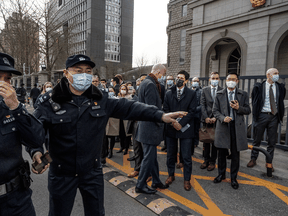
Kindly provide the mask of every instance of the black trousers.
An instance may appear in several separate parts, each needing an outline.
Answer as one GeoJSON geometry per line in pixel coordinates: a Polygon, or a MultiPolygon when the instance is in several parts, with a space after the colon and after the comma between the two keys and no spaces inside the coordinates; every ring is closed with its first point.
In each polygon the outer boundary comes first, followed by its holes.
{"type": "Polygon", "coordinates": [[[120,140],[120,144],[121,148],[126,150],[127,148],[127,151],[131,142],[131,136],[126,136],[126,134],[124,126],[123,120],[120,120],[119,135],[120,140]]]}
{"type": "Polygon", "coordinates": [[[141,165],[141,163],[143,159],[143,151],[142,144],[136,140],[136,133],[138,125],[138,122],[133,122],[132,139],[133,137],[133,146],[135,161],[135,165],[134,170],[136,171],[140,171],[141,165]]]}
{"type": "Polygon", "coordinates": [[[55,174],[49,170],[48,179],[49,201],[49,216],[70,216],[73,207],[76,194],[78,188],[82,196],[82,199],[84,208],[84,212],[85,216],[105,216],[104,205],[104,182],[103,177],[102,168],[93,168],[88,172],[82,175],[76,176],[59,176],[55,174]]]}
{"type": "MultiPolygon", "coordinates": [[[[240,157],[240,153],[241,152],[237,151],[236,137],[235,127],[235,123],[234,121],[229,123],[230,127],[230,137],[231,143],[230,141],[231,160],[231,164],[230,173],[231,179],[235,179],[237,178],[237,174],[239,170],[240,165],[239,161],[240,157]]],[[[218,174],[221,175],[225,175],[227,165],[226,160],[227,153],[227,149],[219,148],[218,149],[218,174]]]]}
{"type": "MultiPolygon", "coordinates": [[[[217,149],[214,144],[215,143],[203,143],[204,155],[203,154],[205,163],[210,164],[214,164],[216,163],[217,153],[217,149]]],[[[227,153],[227,150],[226,151],[227,153]]]]}
{"type": "MultiPolygon", "coordinates": [[[[278,116],[276,115],[270,115],[266,113],[260,113],[258,120],[254,123],[254,132],[253,136],[254,136],[253,146],[260,146],[261,141],[263,137],[266,127],[267,129],[268,143],[267,150],[273,159],[274,154],[274,150],[277,139],[278,120],[278,116]]],[[[251,159],[257,160],[259,153],[258,151],[252,150],[251,155],[251,159]]]]}
{"type": "Polygon", "coordinates": [[[0,196],[0,215],[3,216],[36,216],[35,211],[31,198],[32,193],[31,189],[26,189],[16,188],[15,190],[11,191],[12,192],[0,196]]]}

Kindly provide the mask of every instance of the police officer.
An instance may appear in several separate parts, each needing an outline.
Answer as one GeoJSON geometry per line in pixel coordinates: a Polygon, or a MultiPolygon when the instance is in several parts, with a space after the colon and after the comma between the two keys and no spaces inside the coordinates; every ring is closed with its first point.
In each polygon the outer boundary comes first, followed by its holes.
{"type": "MultiPolygon", "coordinates": [[[[50,194],[50,201],[49,216],[57,215],[66,216],[71,214],[77,189],[79,189],[83,199],[85,215],[104,215],[104,186],[102,168],[100,160],[102,143],[106,125],[109,117],[136,120],[140,120],[172,122],[176,122],[175,118],[184,114],[180,112],[165,114],[154,106],[148,106],[141,103],[123,98],[119,99],[108,98],[108,94],[102,92],[92,84],[92,69],[95,65],[88,56],[82,55],[73,55],[68,58],[66,62],[65,76],[61,79],[60,83],[55,86],[51,94],[44,94],[34,114],[38,118],[43,122],[45,129],[49,130],[49,151],[53,161],[50,166],[48,181],[48,187],[50,194]]],[[[39,158],[43,153],[43,149],[32,149],[31,154],[36,154],[35,158],[39,158]]]]}
{"type": "Polygon", "coordinates": [[[0,216],[22,215],[25,216],[35,215],[35,211],[32,203],[31,196],[32,192],[29,188],[30,184],[29,169],[23,159],[22,154],[22,144],[31,147],[39,147],[44,142],[44,131],[41,122],[27,112],[22,103],[18,101],[15,90],[10,84],[12,74],[21,75],[21,73],[14,68],[14,59],[10,56],[0,52],[0,134],[0,216]]]}

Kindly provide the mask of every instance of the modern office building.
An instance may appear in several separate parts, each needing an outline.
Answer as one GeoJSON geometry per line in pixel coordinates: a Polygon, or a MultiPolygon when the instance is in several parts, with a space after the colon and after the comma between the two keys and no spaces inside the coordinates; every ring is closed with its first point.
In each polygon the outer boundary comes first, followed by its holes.
{"type": "MultiPolygon", "coordinates": [[[[58,3],[55,9],[64,27],[73,26],[74,35],[72,39],[69,39],[69,43],[73,43],[69,50],[69,54],[84,54],[90,56],[92,60],[96,63],[95,73],[99,74],[102,77],[111,78],[114,73],[121,72],[122,69],[131,68],[132,64],[133,34],[134,0],[58,0],[58,3]]],[[[53,3],[55,0],[51,0],[53,3]]]]}
{"type": "Polygon", "coordinates": [[[198,76],[203,77],[208,76],[210,71],[218,71],[221,76],[226,76],[228,72],[237,72],[240,76],[259,75],[265,75],[266,70],[272,67],[276,67],[284,75],[288,75],[288,0],[170,0],[168,5],[169,23],[167,28],[168,42],[168,73],[174,74],[183,69],[190,72],[191,76],[198,76]]]}

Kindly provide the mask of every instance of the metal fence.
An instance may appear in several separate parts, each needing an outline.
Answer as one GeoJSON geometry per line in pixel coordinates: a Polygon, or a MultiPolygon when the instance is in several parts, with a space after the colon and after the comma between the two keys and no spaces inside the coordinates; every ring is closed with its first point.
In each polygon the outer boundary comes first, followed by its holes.
{"type": "MultiPolygon", "coordinates": [[[[276,147],[288,151],[288,123],[287,119],[288,113],[288,99],[287,101],[288,95],[287,93],[288,89],[286,85],[286,98],[284,102],[285,102],[285,109],[283,121],[279,123],[278,128],[277,136],[278,136],[276,147]]],[[[266,76],[240,76],[239,79],[238,88],[247,91],[249,96],[250,96],[250,103],[251,101],[251,94],[253,87],[256,82],[261,82],[265,80],[266,80],[266,76]]],[[[254,124],[252,116],[252,112],[249,116],[246,116],[246,127],[248,132],[247,137],[247,138],[249,142],[253,142],[253,129],[254,124]]],[[[210,85],[209,84],[209,77],[200,77],[199,79],[202,87],[210,85]]],[[[280,75],[279,82],[284,84],[287,85],[288,75],[280,75]]],[[[220,80],[219,85],[223,87],[225,86],[225,83],[226,77],[220,77],[220,80]]],[[[262,144],[267,145],[267,135],[266,130],[263,139],[262,144]]],[[[252,110],[251,102],[250,106],[252,110]]]]}

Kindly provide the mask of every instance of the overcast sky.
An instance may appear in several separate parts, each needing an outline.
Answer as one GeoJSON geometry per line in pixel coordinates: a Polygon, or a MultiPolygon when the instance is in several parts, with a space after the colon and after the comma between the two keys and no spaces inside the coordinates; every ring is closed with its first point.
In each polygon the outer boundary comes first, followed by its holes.
{"type": "Polygon", "coordinates": [[[149,60],[148,64],[153,64],[156,58],[160,59],[162,64],[167,62],[167,39],[166,28],[168,24],[168,20],[167,5],[169,2],[169,0],[134,0],[134,32],[133,55],[133,66],[137,66],[137,60],[143,56],[149,60]]]}

